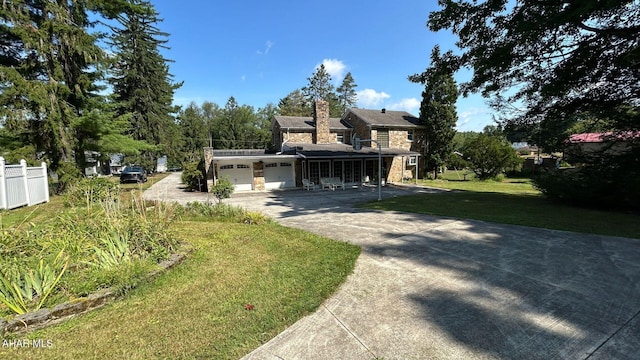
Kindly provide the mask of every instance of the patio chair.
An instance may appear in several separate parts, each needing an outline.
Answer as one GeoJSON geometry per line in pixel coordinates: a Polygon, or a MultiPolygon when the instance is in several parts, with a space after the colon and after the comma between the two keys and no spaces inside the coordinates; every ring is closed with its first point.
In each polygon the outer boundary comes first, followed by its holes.
{"type": "Polygon", "coordinates": [[[303,179],[302,182],[304,191],[305,190],[314,190],[315,188],[315,183],[307,179],[303,179]]]}
{"type": "Polygon", "coordinates": [[[335,190],[337,188],[343,188],[341,189],[345,190],[345,185],[343,181],[339,178],[335,177],[336,178],[331,178],[331,181],[333,190],[335,190]]]}

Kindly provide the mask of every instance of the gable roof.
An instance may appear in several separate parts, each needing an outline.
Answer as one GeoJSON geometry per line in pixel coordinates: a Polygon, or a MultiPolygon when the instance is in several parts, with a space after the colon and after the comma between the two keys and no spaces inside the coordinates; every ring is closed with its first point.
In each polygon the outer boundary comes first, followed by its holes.
{"type": "MultiPolygon", "coordinates": [[[[308,130],[310,131],[315,129],[315,125],[313,117],[282,116],[274,116],[274,124],[278,123],[281,129],[300,130],[308,130]]],[[[339,118],[329,118],[329,126],[330,130],[346,130],[350,128],[346,122],[344,122],[339,118]]]]}
{"type": "Polygon", "coordinates": [[[351,108],[344,117],[348,122],[351,115],[356,116],[369,125],[375,127],[415,128],[421,127],[420,119],[412,115],[405,111],[374,110],[373,110],[351,108]]]}

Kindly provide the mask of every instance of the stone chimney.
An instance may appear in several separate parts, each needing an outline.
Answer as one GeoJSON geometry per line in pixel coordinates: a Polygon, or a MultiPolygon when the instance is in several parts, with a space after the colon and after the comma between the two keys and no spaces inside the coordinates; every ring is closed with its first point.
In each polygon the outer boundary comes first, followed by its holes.
{"type": "Polygon", "coordinates": [[[326,144],[334,142],[331,138],[329,122],[329,105],[327,101],[321,100],[317,100],[314,105],[315,136],[314,142],[317,144],[326,144]]]}

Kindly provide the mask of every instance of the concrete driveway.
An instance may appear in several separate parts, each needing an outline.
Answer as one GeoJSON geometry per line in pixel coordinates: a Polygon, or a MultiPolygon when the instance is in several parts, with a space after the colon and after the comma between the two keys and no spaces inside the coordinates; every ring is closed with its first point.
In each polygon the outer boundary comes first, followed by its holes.
{"type": "MultiPolygon", "coordinates": [[[[264,212],[284,225],[295,227],[362,246],[362,252],[353,273],[335,294],[316,312],[302,319],[270,341],[246,356],[246,359],[599,359],[637,359],[640,353],[640,240],[592,235],[412,214],[354,209],[352,204],[377,199],[376,189],[360,189],[306,192],[301,190],[270,193],[237,194],[225,202],[264,212]]],[[[182,193],[178,188],[180,175],[173,174],[145,193],[146,198],[183,202],[206,199],[206,195],[182,193]]],[[[395,196],[436,190],[412,187],[402,188],[388,187],[383,189],[383,197],[395,196]]]]}

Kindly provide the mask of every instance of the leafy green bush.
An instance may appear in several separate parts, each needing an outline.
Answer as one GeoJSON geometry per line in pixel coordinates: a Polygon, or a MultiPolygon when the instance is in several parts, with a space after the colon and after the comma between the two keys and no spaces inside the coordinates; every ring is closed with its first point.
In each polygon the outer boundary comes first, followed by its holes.
{"type": "Polygon", "coordinates": [[[583,206],[600,208],[604,207],[609,208],[640,210],[640,158],[638,148],[636,153],[632,152],[618,156],[594,157],[577,168],[571,168],[542,174],[534,180],[535,187],[552,200],[583,206]]]}
{"type": "Polygon", "coordinates": [[[476,175],[478,179],[483,180],[493,178],[505,171],[512,168],[516,168],[522,161],[508,142],[503,137],[489,135],[481,133],[465,142],[463,149],[464,156],[467,160],[470,168],[476,175]]]}
{"type": "Polygon", "coordinates": [[[224,199],[229,198],[235,189],[235,185],[228,179],[224,177],[217,179],[216,184],[212,187],[211,191],[214,195],[219,203],[224,199]]]}
{"type": "Polygon", "coordinates": [[[189,190],[197,191],[201,191],[206,188],[206,183],[204,173],[204,161],[197,162],[195,161],[193,162],[189,162],[184,164],[183,171],[181,177],[182,182],[186,185],[189,190]]]}

